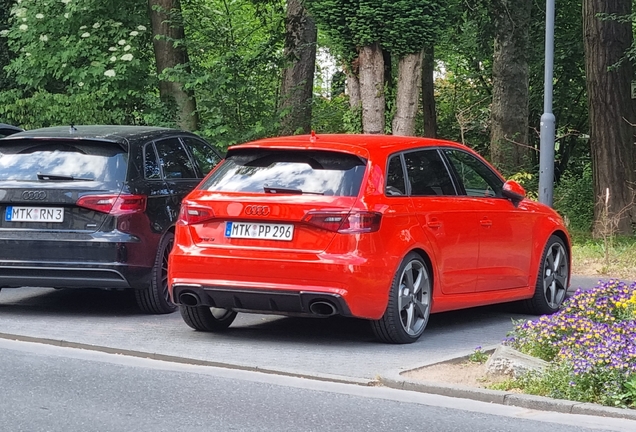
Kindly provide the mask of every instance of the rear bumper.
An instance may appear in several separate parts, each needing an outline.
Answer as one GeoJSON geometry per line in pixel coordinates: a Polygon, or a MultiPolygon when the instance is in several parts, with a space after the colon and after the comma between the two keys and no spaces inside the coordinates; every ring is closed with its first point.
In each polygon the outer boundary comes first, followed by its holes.
{"type": "Polygon", "coordinates": [[[263,312],[287,314],[292,313],[311,314],[311,303],[322,299],[333,304],[338,314],[367,319],[378,319],[384,314],[388,300],[388,295],[396,264],[383,255],[370,260],[351,254],[281,254],[270,251],[240,251],[234,250],[216,251],[182,247],[177,243],[170,256],[168,285],[174,302],[178,304],[182,302],[181,293],[190,291],[198,296],[200,302],[205,305],[245,311],[263,312]]]}
{"type": "Polygon", "coordinates": [[[15,287],[30,286],[64,288],[94,288],[111,289],[142,288],[149,285],[152,268],[133,267],[119,263],[66,263],[36,262],[20,263],[0,261],[0,287],[15,287]]]}
{"type": "Polygon", "coordinates": [[[245,310],[254,312],[295,315],[329,316],[333,315],[352,316],[348,306],[340,295],[327,293],[299,291],[286,292],[267,290],[255,290],[235,288],[229,289],[220,287],[182,286],[177,285],[172,288],[173,302],[190,306],[203,306],[237,310],[245,310]]]}
{"type": "Polygon", "coordinates": [[[36,286],[62,288],[143,288],[148,286],[156,252],[156,246],[150,245],[133,235],[117,231],[91,233],[71,233],[2,231],[0,235],[0,287],[36,286]]]}

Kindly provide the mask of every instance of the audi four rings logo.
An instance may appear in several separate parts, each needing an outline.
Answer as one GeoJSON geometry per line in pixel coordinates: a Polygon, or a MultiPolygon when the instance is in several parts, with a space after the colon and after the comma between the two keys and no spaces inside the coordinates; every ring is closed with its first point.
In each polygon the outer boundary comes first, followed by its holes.
{"type": "Polygon", "coordinates": [[[44,191],[24,191],[21,196],[23,200],[42,200],[46,199],[47,195],[48,194],[44,191]]]}
{"type": "Polygon", "coordinates": [[[267,206],[249,205],[245,207],[244,213],[247,215],[268,216],[270,213],[270,208],[267,206]]]}

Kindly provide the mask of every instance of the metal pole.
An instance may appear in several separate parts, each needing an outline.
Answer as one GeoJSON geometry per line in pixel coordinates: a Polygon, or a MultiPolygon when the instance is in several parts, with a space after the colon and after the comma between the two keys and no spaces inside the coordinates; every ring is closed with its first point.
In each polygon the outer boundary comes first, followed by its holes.
{"type": "Polygon", "coordinates": [[[555,0],[546,0],[546,21],[545,44],[545,65],[544,88],[544,112],[541,118],[540,143],[540,165],[539,188],[539,201],[549,206],[553,205],[554,169],[555,147],[555,117],[552,112],[553,96],[553,77],[554,55],[554,36],[555,14],[555,0]]]}

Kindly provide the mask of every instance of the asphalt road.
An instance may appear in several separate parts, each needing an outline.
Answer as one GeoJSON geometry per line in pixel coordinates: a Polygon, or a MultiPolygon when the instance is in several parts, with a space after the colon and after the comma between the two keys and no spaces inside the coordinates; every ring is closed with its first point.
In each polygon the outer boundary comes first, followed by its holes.
{"type": "Polygon", "coordinates": [[[544,412],[384,388],[334,383],[227,369],[176,364],[83,350],[4,340],[0,339],[0,384],[0,430],[13,432],[160,431],[180,432],[213,431],[426,431],[457,431],[574,432],[594,430],[633,431],[633,421],[544,412]]]}
{"type": "MultiPolygon", "coordinates": [[[[259,315],[241,314],[226,333],[199,333],[186,326],[178,313],[159,316],[143,315],[138,311],[130,292],[113,292],[94,290],[56,290],[37,288],[2,289],[0,293],[0,336],[41,340],[47,342],[94,349],[110,349],[115,352],[144,356],[168,356],[232,367],[352,382],[369,382],[386,371],[405,370],[471,353],[478,346],[485,347],[497,345],[512,328],[512,321],[531,317],[517,313],[509,304],[432,315],[425,333],[418,342],[410,345],[386,345],[375,342],[366,321],[339,318],[321,319],[306,319],[259,315]]],[[[573,279],[572,289],[580,287],[588,288],[596,284],[597,278],[573,279]]]]}

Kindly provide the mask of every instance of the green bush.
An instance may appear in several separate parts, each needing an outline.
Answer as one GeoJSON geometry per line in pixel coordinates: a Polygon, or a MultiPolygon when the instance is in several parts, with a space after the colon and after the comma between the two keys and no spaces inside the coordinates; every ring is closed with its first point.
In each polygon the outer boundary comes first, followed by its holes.
{"type": "Polygon", "coordinates": [[[573,231],[578,231],[589,232],[592,228],[594,212],[594,201],[593,182],[591,166],[587,165],[583,170],[581,175],[569,173],[564,174],[556,188],[554,194],[554,208],[566,219],[569,229],[573,231]]]}

